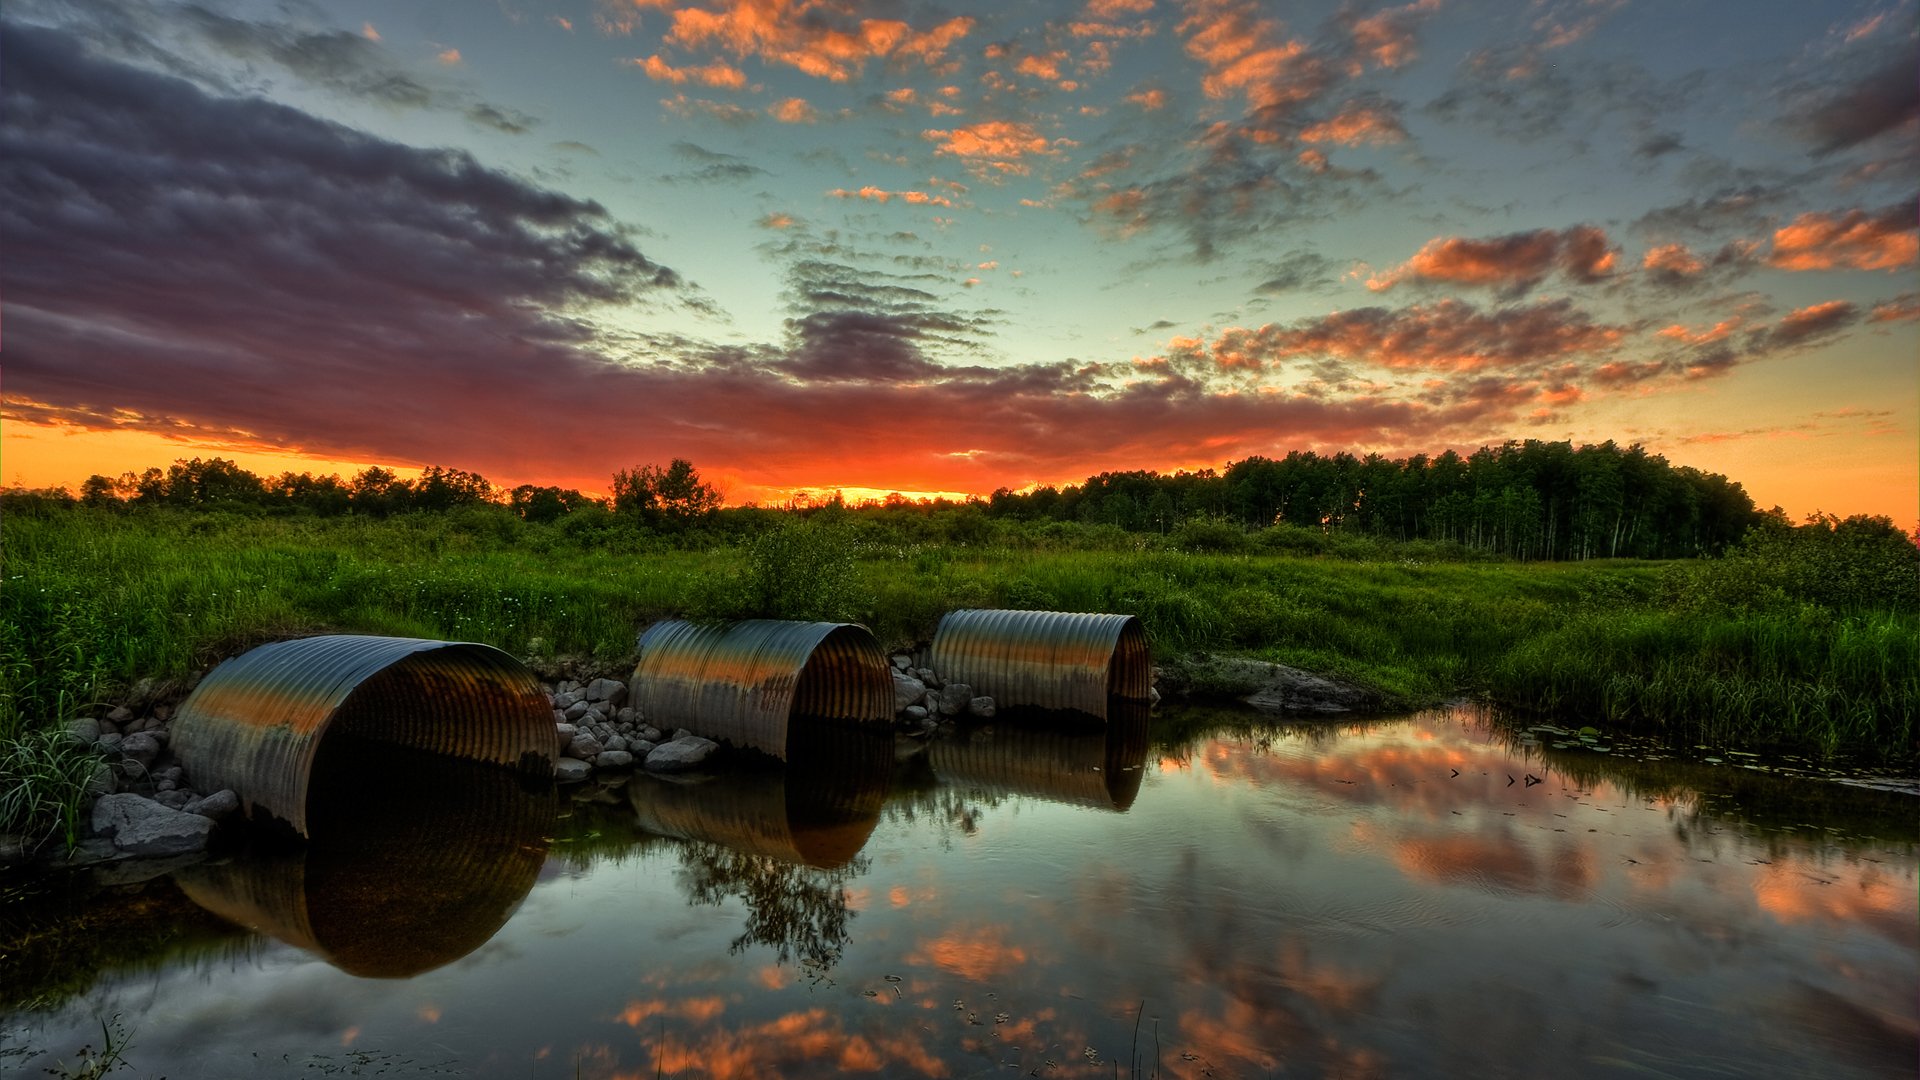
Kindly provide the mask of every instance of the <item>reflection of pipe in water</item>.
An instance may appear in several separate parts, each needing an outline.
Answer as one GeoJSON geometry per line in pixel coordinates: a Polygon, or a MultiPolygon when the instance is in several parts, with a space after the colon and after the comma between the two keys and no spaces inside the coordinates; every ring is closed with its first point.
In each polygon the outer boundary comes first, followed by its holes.
{"type": "Polygon", "coordinates": [[[687,840],[711,841],[744,853],[770,856],[782,861],[829,869],[844,866],[861,850],[876,825],[891,780],[893,737],[890,731],[851,726],[828,718],[810,717],[805,720],[810,737],[794,741],[784,767],[748,768],[717,777],[688,780],[665,779],[644,773],[634,775],[627,788],[640,827],[655,834],[687,840]]]}
{"type": "Polygon", "coordinates": [[[314,761],[308,800],[308,840],[300,850],[185,868],[175,878],[193,901],[230,921],[309,951],[345,972],[362,977],[409,977],[444,965],[475,951],[501,928],[530,891],[545,858],[555,808],[550,792],[530,792],[516,775],[493,766],[334,733],[314,761]]]}
{"type": "Polygon", "coordinates": [[[1124,812],[1131,807],[1140,789],[1147,755],[1149,710],[1145,703],[1116,698],[1107,702],[1108,723],[1102,728],[1064,726],[1052,717],[997,716],[991,725],[961,729],[948,738],[934,740],[927,751],[931,767],[939,780],[992,792],[1034,797],[1056,802],[1124,812]]]}
{"type": "Polygon", "coordinates": [[[814,717],[886,727],[892,721],[893,686],[888,662],[870,631],[862,625],[751,619],[718,628],[674,620],[654,624],[638,640],[640,656],[632,681],[633,703],[660,728],[684,727],[700,735],[785,759],[808,737],[806,726],[814,717]]]}

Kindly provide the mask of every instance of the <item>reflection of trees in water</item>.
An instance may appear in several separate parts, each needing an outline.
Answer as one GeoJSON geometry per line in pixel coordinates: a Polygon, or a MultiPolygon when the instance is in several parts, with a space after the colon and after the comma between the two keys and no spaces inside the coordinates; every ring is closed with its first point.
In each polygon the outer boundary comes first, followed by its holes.
{"type": "Polygon", "coordinates": [[[691,904],[722,905],[731,897],[739,899],[749,909],[745,929],[729,946],[734,955],[756,945],[774,948],[780,964],[796,959],[803,965],[821,970],[837,963],[849,938],[849,923],[856,913],[848,905],[847,884],[869,871],[871,859],[859,855],[838,868],[826,869],[798,865],[766,855],[741,852],[711,841],[686,841],[679,849],[683,872],[677,877],[691,904]]]}

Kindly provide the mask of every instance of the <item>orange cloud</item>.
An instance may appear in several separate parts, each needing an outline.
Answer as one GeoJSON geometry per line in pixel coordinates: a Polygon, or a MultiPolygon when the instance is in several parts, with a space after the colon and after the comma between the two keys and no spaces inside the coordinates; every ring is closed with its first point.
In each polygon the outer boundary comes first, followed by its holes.
{"type": "Polygon", "coordinates": [[[1913,264],[1920,255],[1920,242],[1910,205],[1897,205],[1872,216],[1857,208],[1838,216],[1816,212],[1805,213],[1773,234],[1773,253],[1768,262],[1776,268],[1798,271],[1830,269],[1893,270],[1913,264]]]}
{"type": "Polygon", "coordinates": [[[1470,371],[1488,367],[1530,367],[1611,348],[1624,338],[1624,328],[1596,324],[1565,300],[1484,312],[1461,301],[1449,300],[1393,310],[1378,307],[1354,309],[1285,326],[1268,325],[1255,330],[1232,328],[1221,333],[1209,350],[1213,358],[1232,357],[1237,365],[1268,364],[1296,358],[1331,357],[1391,367],[1470,371]]]}
{"type": "Polygon", "coordinates": [[[1150,88],[1127,95],[1124,100],[1137,105],[1146,111],[1156,111],[1165,106],[1167,101],[1167,93],[1161,88],[1150,88]]]}
{"type": "Polygon", "coordinates": [[[813,123],[818,119],[818,114],[812,105],[802,98],[792,97],[769,106],[768,113],[780,122],[792,124],[813,123]]]}
{"type": "Polygon", "coordinates": [[[1603,230],[1582,224],[1563,231],[1539,230],[1484,239],[1449,237],[1432,239],[1404,264],[1367,280],[1368,289],[1382,292],[1408,280],[1494,287],[1512,293],[1524,293],[1557,268],[1579,281],[1593,283],[1612,271],[1617,257],[1603,230]]]}
{"type": "Polygon", "coordinates": [[[448,47],[436,55],[438,60],[442,65],[453,66],[461,64],[463,59],[461,52],[458,48],[448,47]]]}
{"type": "Polygon", "coordinates": [[[1398,68],[1411,62],[1418,55],[1413,27],[1417,17],[1439,9],[1439,0],[1418,0],[1402,7],[1387,9],[1355,22],[1351,29],[1354,48],[1359,55],[1371,60],[1379,67],[1398,68]]]}
{"type": "Polygon", "coordinates": [[[1263,109],[1297,102],[1306,96],[1293,77],[1309,50],[1300,40],[1282,40],[1279,22],[1263,17],[1263,7],[1248,0],[1198,0],[1188,6],[1188,15],[1179,25],[1180,32],[1190,33],[1185,51],[1209,70],[1202,80],[1202,90],[1215,99],[1242,94],[1253,109],[1263,109]]]}
{"type": "Polygon", "coordinates": [[[1692,253],[1684,244],[1672,243],[1649,249],[1643,256],[1642,269],[1680,277],[1693,277],[1705,271],[1707,265],[1692,253]]]}
{"type": "Polygon", "coordinates": [[[923,139],[937,143],[936,153],[959,157],[977,172],[994,171],[1004,174],[1026,175],[1030,170],[1024,159],[1033,156],[1057,155],[1060,151],[1030,124],[1016,121],[983,121],[978,123],[948,130],[930,129],[922,132],[923,139]]]}
{"type": "Polygon", "coordinates": [[[710,87],[736,89],[743,88],[747,80],[744,72],[723,62],[703,66],[675,68],[657,55],[626,61],[639,68],[651,79],[679,85],[691,82],[710,87]]]}
{"type": "Polygon", "coordinates": [[[891,58],[917,60],[931,67],[941,63],[947,50],[972,29],[973,19],[959,16],[919,32],[901,20],[849,17],[843,7],[820,0],[722,0],[715,8],[687,7],[673,11],[665,43],[685,48],[713,47],[727,50],[737,57],[757,56],[763,63],[787,66],[809,75],[837,82],[849,80],[871,60],[891,58]]]}
{"type": "Polygon", "coordinates": [[[1405,129],[1392,111],[1377,104],[1349,101],[1331,118],[1305,128],[1299,136],[1305,142],[1334,142],[1350,146],[1399,142],[1406,138],[1405,129]]]}
{"type": "Polygon", "coordinates": [[[1044,55],[1024,55],[1015,65],[1015,71],[1020,74],[1050,81],[1058,80],[1061,76],[1061,65],[1069,58],[1065,51],[1055,51],[1044,55]]]}
{"type": "Polygon", "coordinates": [[[915,190],[890,191],[873,186],[866,186],[856,190],[834,189],[826,193],[830,196],[842,199],[858,199],[885,204],[896,198],[909,204],[952,207],[951,201],[946,197],[915,190]]]}

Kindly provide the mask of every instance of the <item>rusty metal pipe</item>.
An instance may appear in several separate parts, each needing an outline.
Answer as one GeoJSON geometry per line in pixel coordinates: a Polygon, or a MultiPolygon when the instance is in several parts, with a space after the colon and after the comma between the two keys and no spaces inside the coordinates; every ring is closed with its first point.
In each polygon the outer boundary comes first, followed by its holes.
{"type": "Polygon", "coordinates": [[[1151,686],[1151,659],[1145,634],[1137,617],[1121,614],[976,609],[951,612],[941,619],[931,646],[929,664],[943,681],[970,684],[977,693],[993,697],[997,706],[1069,710],[1107,719],[1109,699],[1146,700],[1151,686]]]}

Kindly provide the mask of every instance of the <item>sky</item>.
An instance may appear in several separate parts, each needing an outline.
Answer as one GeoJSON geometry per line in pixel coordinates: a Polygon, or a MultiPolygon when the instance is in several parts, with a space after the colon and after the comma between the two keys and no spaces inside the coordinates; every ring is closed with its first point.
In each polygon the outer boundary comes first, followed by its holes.
{"type": "Polygon", "coordinates": [[[1525,439],[1627,442],[1742,482],[1761,507],[1920,518],[1920,69],[1916,3],[1574,0],[1257,3],[1234,0],[1085,0],[994,5],[845,0],[425,0],[306,3],[9,0],[0,39],[0,481],[43,487],[218,454],[264,474],[443,464],[492,479],[605,491],[614,470],[687,457],[735,503],[807,492],[958,494],[1074,482],[1106,469],[1199,469],[1296,450],[1402,455],[1525,439]]]}

